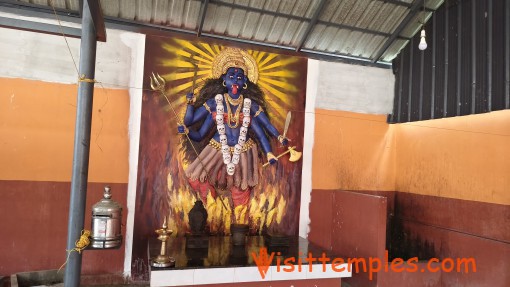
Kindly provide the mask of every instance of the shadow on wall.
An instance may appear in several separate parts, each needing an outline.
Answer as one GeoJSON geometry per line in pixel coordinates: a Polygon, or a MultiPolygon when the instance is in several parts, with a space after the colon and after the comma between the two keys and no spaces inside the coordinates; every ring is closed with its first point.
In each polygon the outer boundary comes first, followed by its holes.
{"type": "MultiPolygon", "coordinates": [[[[396,258],[401,258],[405,261],[409,260],[410,258],[417,257],[421,260],[429,260],[437,257],[434,243],[426,238],[422,238],[420,235],[414,234],[408,229],[405,229],[402,218],[398,218],[393,215],[388,223],[388,227],[389,235],[386,246],[389,253],[389,260],[393,260],[396,258]]],[[[399,215],[398,209],[402,208],[397,205],[395,208],[395,213],[399,215]]]]}

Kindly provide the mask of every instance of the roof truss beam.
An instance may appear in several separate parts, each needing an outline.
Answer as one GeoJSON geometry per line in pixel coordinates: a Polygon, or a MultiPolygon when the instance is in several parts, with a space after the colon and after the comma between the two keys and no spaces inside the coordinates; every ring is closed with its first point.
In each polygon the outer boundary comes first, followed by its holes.
{"type": "Polygon", "coordinates": [[[205,0],[202,2],[204,2],[202,6],[201,7],[200,15],[198,20],[199,20],[198,26],[197,35],[199,38],[201,36],[207,10],[209,2],[209,0],[205,0]]]}
{"type": "Polygon", "coordinates": [[[106,42],[106,29],[103,16],[102,9],[99,3],[99,0],[80,0],[80,12],[83,16],[83,1],[87,1],[90,13],[92,17],[93,24],[95,29],[96,37],[96,41],[106,42]]]}
{"type": "Polygon", "coordinates": [[[231,7],[229,8],[244,10],[250,12],[254,12],[279,17],[300,21],[310,21],[311,19],[309,18],[291,15],[278,12],[261,9],[249,6],[241,5],[233,3],[224,2],[219,0],[210,0],[210,3],[213,4],[226,7],[231,7]]]}
{"type": "MultiPolygon", "coordinates": [[[[81,11],[73,11],[49,6],[33,4],[20,1],[6,0],[0,0],[0,11],[22,15],[28,14],[28,16],[43,17],[42,14],[50,14],[51,16],[45,18],[55,19],[55,15],[68,17],[69,16],[80,19],[75,23],[81,23],[81,11]],[[21,13],[17,11],[26,11],[29,13],[21,13]]],[[[15,29],[42,33],[54,35],[62,35],[74,38],[81,38],[81,29],[29,21],[11,18],[4,18],[0,20],[0,26],[15,29]]],[[[106,29],[102,10],[97,0],[84,0],[80,2],[80,10],[83,9],[83,1],[87,1],[93,20],[94,27],[96,32],[96,41],[106,42],[106,29]]]]}
{"type": "MultiPolygon", "coordinates": [[[[386,3],[389,3],[394,5],[401,6],[409,8],[412,8],[413,3],[401,2],[403,1],[395,0],[378,0],[378,1],[386,3]]],[[[424,7],[424,11],[429,12],[434,12],[434,10],[426,7],[424,7]]]]}
{"type": "Polygon", "coordinates": [[[42,33],[46,34],[63,36],[74,38],[81,38],[81,30],[77,28],[74,28],[49,24],[30,21],[17,19],[12,18],[0,17],[0,27],[27,31],[34,32],[42,33]]]}
{"type": "Polygon", "coordinates": [[[404,29],[404,28],[408,26],[409,22],[415,17],[419,10],[420,4],[424,1],[422,0],[415,0],[412,5],[409,12],[404,19],[398,26],[392,34],[386,41],[384,44],[378,51],[373,59],[373,63],[377,62],[386,51],[393,43],[395,40],[404,29]]]}
{"type": "Polygon", "coordinates": [[[322,12],[325,6],[326,0],[321,0],[318,6],[315,11],[313,16],[308,25],[306,30],[297,47],[296,46],[296,51],[299,52],[305,43],[316,24],[320,15],[322,12]]]}

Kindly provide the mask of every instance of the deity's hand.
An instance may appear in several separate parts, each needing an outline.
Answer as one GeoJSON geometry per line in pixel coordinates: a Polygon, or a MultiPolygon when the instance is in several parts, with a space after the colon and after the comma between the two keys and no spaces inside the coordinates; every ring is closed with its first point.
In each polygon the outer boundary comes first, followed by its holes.
{"type": "Polygon", "coordinates": [[[190,92],[186,94],[187,104],[194,104],[195,100],[194,93],[192,92],[190,92]]]}
{"type": "Polygon", "coordinates": [[[287,146],[289,142],[289,139],[286,137],[284,137],[281,135],[278,136],[278,140],[283,146],[287,146]]]}
{"type": "Polygon", "coordinates": [[[274,164],[278,161],[277,157],[272,153],[271,152],[267,153],[267,159],[269,163],[269,164],[273,165],[274,164]]]}
{"type": "Polygon", "coordinates": [[[183,125],[178,125],[178,129],[177,129],[179,134],[188,134],[188,132],[189,132],[187,127],[183,125]]]}

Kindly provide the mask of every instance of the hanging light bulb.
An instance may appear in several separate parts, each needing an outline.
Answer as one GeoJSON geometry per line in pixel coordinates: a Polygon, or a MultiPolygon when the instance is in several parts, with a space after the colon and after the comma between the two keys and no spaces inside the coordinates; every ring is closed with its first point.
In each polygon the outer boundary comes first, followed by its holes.
{"type": "Polygon", "coordinates": [[[423,0],[422,11],[422,23],[421,21],[422,28],[420,37],[420,41],[418,46],[419,50],[425,50],[427,47],[427,45],[425,37],[426,37],[424,25],[425,25],[425,12],[424,14],[425,6],[425,0],[423,0]]]}
{"type": "Polygon", "coordinates": [[[418,47],[421,50],[425,50],[427,47],[427,45],[425,37],[426,37],[425,34],[425,30],[426,29],[422,28],[420,37],[421,37],[418,47]]]}

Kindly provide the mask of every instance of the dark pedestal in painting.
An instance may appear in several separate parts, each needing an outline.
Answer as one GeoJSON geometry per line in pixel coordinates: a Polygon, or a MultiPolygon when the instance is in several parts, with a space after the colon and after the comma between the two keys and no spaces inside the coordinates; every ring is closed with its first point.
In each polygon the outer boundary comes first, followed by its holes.
{"type": "Polygon", "coordinates": [[[264,241],[266,246],[271,247],[288,247],[290,243],[290,236],[285,235],[281,234],[277,234],[268,232],[269,233],[264,234],[264,241]]]}
{"type": "Polygon", "coordinates": [[[186,234],[186,249],[207,249],[209,246],[209,238],[206,233],[205,230],[208,215],[206,210],[203,205],[202,201],[197,200],[188,215],[190,224],[191,233],[186,234]]]}

